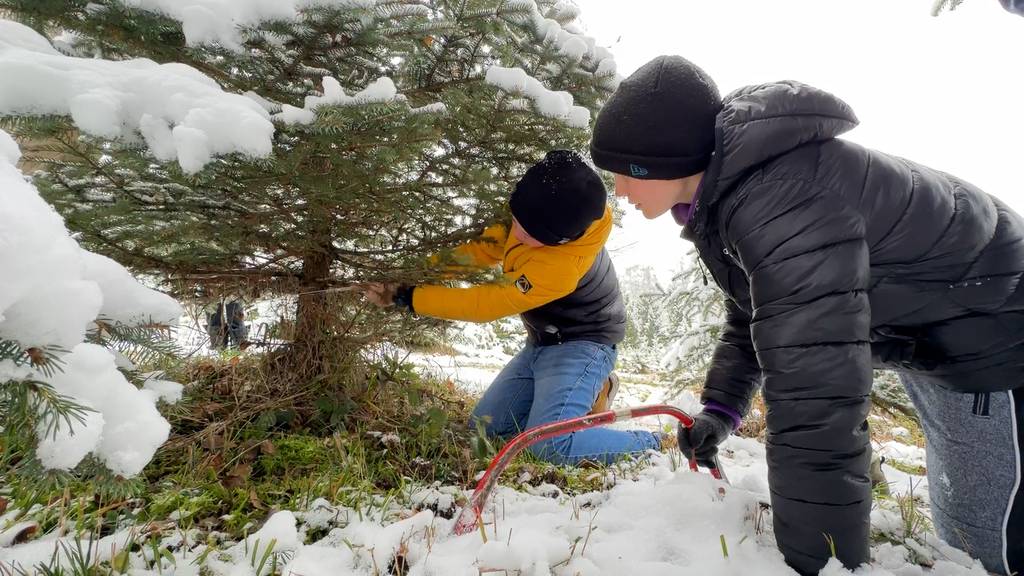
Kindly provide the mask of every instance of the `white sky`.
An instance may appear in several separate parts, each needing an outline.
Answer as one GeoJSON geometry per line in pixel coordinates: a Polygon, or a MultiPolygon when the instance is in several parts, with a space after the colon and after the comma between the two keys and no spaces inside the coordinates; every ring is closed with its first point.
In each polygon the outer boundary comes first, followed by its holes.
{"type": "MultiPolygon", "coordinates": [[[[701,66],[714,78],[722,94],[744,85],[791,78],[828,90],[850,104],[862,123],[845,137],[852,141],[950,172],[979,186],[1024,213],[1024,52],[1024,18],[1003,11],[997,0],[967,0],[958,10],[931,17],[932,0],[627,0],[577,0],[586,32],[614,52],[620,74],[625,77],[650,59],[662,54],[679,54],[701,66]]],[[[678,238],[679,230],[668,214],[652,222],[628,208],[623,228],[615,230],[610,245],[619,272],[639,263],[654,266],[665,280],[690,244],[678,238]]]]}

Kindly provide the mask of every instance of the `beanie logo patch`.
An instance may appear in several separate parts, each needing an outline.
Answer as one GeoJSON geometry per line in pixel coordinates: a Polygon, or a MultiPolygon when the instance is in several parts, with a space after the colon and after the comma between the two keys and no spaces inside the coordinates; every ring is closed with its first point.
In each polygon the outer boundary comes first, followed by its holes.
{"type": "Polygon", "coordinates": [[[532,285],[525,275],[521,275],[515,282],[515,286],[524,294],[528,293],[532,289],[532,285]]]}
{"type": "Polygon", "coordinates": [[[635,177],[644,176],[648,174],[648,170],[641,166],[631,163],[629,166],[631,176],[635,177]]]}

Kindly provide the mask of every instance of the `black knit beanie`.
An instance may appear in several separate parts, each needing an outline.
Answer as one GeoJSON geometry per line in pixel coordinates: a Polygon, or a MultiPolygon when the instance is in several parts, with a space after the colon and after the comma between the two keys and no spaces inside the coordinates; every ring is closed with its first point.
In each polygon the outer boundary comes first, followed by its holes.
{"type": "Polygon", "coordinates": [[[544,159],[529,168],[517,184],[510,198],[510,207],[513,215],[530,236],[547,245],[560,245],[580,238],[594,221],[602,217],[605,211],[606,191],[603,182],[594,170],[577,153],[566,150],[556,150],[547,153],[544,159]]]}
{"type": "Polygon", "coordinates": [[[707,168],[714,146],[716,116],[722,108],[721,98],[714,82],[703,70],[680,56],[659,56],[640,68],[622,82],[598,114],[592,135],[591,152],[594,163],[602,169],[642,179],[678,179],[698,173],[707,168]]]}

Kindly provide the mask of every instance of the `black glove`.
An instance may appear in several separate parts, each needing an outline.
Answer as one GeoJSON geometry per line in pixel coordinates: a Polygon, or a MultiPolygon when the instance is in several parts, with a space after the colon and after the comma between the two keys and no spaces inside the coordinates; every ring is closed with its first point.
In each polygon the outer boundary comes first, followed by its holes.
{"type": "Polygon", "coordinates": [[[680,425],[678,429],[678,439],[679,447],[685,457],[692,460],[696,459],[698,465],[708,468],[714,468],[718,447],[733,431],[733,420],[728,416],[715,411],[704,410],[694,418],[693,427],[687,428],[680,425]]]}
{"type": "Polygon", "coordinates": [[[400,285],[396,287],[392,300],[396,307],[407,309],[410,312],[415,313],[413,306],[413,293],[415,286],[400,285]]]}

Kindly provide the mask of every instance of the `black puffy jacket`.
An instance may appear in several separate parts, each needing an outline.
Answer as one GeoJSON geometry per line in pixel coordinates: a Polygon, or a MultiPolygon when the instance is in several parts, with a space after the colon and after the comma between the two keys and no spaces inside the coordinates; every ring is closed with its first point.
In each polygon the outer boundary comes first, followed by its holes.
{"type": "Polygon", "coordinates": [[[1003,390],[1024,385],[1024,220],[997,199],[953,176],[835,138],[858,123],[850,108],[832,95],[794,81],[747,87],[727,96],[716,126],[716,149],[683,237],[693,241],[704,263],[729,298],[727,323],[707,376],[704,399],[718,401],[745,413],[755,389],[762,383],[767,407],[767,453],[776,540],[790,565],[803,573],[816,573],[831,555],[826,533],[834,542],[839,559],[850,567],[869,561],[870,451],[867,423],[873,366],[923,372],[947,388],[965,392],[1003,390]]]}
{"type": "Polygon", "coordinates": [[[1013,13],[1020,15],[1024,15],[1024,0],[1000,0],[1000,1],[1005,9],[1013,13]]]}

